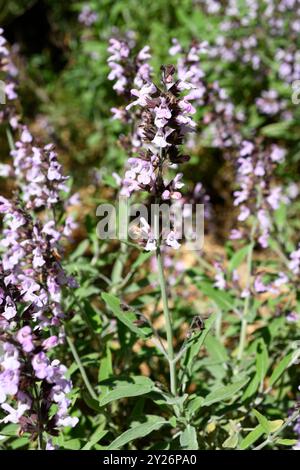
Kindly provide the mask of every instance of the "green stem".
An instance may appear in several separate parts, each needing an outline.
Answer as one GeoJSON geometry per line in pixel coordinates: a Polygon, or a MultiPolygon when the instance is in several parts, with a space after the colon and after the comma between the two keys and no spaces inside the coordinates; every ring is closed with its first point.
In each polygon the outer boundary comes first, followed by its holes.
{"type": "Polygon", "coordinates": [[[75,346],[73,342],[67,334],[66,336],[67,342],[70,348],[81,375],[87,389],[90,395],[93,399],[98,401],[98,398],[88,378],[83,365],[81,361],[75,346]]]}
{"type": "Polygon", "coordinates": [[[165,322],[167,338],[168,350],[168,355],[170,375],[170,388],[171,392],[175,397],[177,392],[176,363],[174,360],[173,335],[171,316],[168,305],[168,301],[166,285],[163,266],[163,260],[160,248],[159,246],[156,251],[157,262],[158,266],[158,273],[161,292],[165,322]]]}
{"type": "MultiPolygon", "coordinates": [[[[160,202],[160,199],[157,195],[155,199],[154,226],[154,234],[157,246],[156,249],[156,256],[158,268],[158,274],[161,293],[165,323],[167,340],[170,383],[170,391],[175,397],[177,394],[176,362],[174,358],[173,335],[172,322],[171,315],[169,310],[168,301],[167,289],[164,271],[163,257],[161,251],[160,216],[159,206],[160,202]]],[[[158,187],[162,181],[163,166],[164,158],[164,151],[161,147],[159,155],[159,169],[157,179],[158,187]]]]}
{"type": "Polygon", "coordinates": [[[254,221],[251,231],[250,238],[250,244],[247,256],[246,284],[246,296],[243,309],[241,327],[239,343],[238,353],[237,357],[239,362],[241,361],[245,347],[246,341],[247,327],[248,321],[247,323],[247,318],[250,302],[250,291],[249,293],[251,281],[252,266],[254,246],[255,244],[254,239],[257,223],[258,222],[254,221]]]}
{"type": "Polygon", "coordinates": [[[127,256],[127,249],[126,244],[122,243],[121,242],[120,253],[113,267],[112,274],[111,278],[112,280],[113,287],[111,289],[111,293],[116,294],[119,289],[119,284],[121,283],[122,279],[122,275],[127,256]]]}
{"type": "Polygon", "coordinates": [[[41,414],[40,403],[40,399],[38,391],[36,385],[35,381],[33,384],[37,408],[37,416],[38,420],[37,424],[38,436],[38,450],[43,450],[43,431],[41,414]]]}

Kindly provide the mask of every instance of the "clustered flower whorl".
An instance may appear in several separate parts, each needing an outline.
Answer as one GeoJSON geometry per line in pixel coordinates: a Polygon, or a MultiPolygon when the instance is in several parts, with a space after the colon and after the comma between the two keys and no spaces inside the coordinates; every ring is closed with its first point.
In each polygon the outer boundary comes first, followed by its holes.
{"type": "Polygon", "coordinates": [[[62,236],[51,223],[43,226],[38,220],[34,221],[30,214],[17,204],[0,197],[0,212],[4,213],[4,228],[1,246],[3,256],[0,266],[0,394],[1,408],[7,413],[2,422],[20,423],[21,431],[29,432],[35,437],[42,432],[56,435],[58,427],[75,425],[78,418],[71,418],[68,413],[70,401],[67,395],[71,389],[71,382],[66,379],[66,367],[59,360],[48,357],[48,351],[63,341],[64,333],[61,322],[64,317],[61,301],[61,292],[64,285],[74,285],[74,281],[66,276],[58,258],[58,241],[62,236]],[[54,403],[58,410],[53,414],[50,409],[54,403]],[[16,400],[16,409],[13,405],[16,400]]]}
{"type": "MultiPolygon", "coordinates": [[[[239,187],[234,193],[234,205],[240,208],[238,219],[239,222],[245,222],[252,214],[257,218],[258,224],[254,238],[257,237],[258,241],[262,248],[266,248],[269,243],[270,230],[272,225],[270,215],[271,212],[279,208],[280,202],[284,200],[284,195],[281,186],[272,184],[275,169],[278,164],[284,161],[286,150],[274,144],[263,148],[259,143],[248,141],[243,141],[237,163],[237,182],[239,187]]],[[[237,239],[247,235],[246,232],[242,230],[234,230],[231,237],[237,239]]]]}
{"type": "MultiPolygon", "coordinates": [[[[188,97],[182,93],[193,88],[193,84],[186,81],[176,79],[176,68],[172,65],[161,67],[162,75],[161,82],[163,86],[159,87],[152,82],[147,83],[140,89],[132,89],[131,93],[136,99],[126,107],[127,111],[135,107],[141,110],[139,128],[142,141],[142,148],[136,157],[128,158],[128,169],[122,182],[121,194],[128,197],[135,191],[147,191],[158,202],[170,200],[179,200],[182,196],[179,190],[185,185],[181,182],[182,174],[178,173],[171,181],[165,180],[165,172],[171,167],[186,161],[190,158],[181,152],[181,147],[187,133],[193,131],[196,125],[190,116],[196,112],[188,97]]],[[[166,243],[176,248],[180,247],[172,230],[166,237],[166,243]]],[[[145,249],[155,249],[155,243],[150,242],[145,249]]],[[[145,226],[145,230],[149,235],[149,239],[153,240],[149,227],[145,226]]]]}

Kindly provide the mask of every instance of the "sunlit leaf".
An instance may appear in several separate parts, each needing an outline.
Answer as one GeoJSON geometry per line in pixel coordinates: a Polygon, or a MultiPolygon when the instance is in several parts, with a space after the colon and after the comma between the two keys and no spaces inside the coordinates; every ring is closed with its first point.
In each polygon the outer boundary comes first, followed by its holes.
{"type": "Polygon", "coordinates": [[[123,380],[123,381],[120,380],[116,381],[116,384],[113,390],[109,390],[106,395],[101,397],[100,402],[100,406],[104,406],[111,402],[124,398],[134,397],[146,394],[154,390],[155,386],[154,382],[147,377],[139,376],[130,378],[128,381],[123,380]]]}
{"type": "Polygon", "coordinates": [[[159,429],[169,423],[165,419],[159,416],[151,415],[145,415],[145,422],[139,423],[134,423],[133,427],[122,434],[115,439],[107,448],[107,450],[115,450],[119,449],[128,443],[140,438],[144,437],[149,434],[159,429]]]}
{"type": "Polygon", "coordinates": [[[241,450],[245,450],[246,449],[256,442],[265,432],[265,431],[262,425],[260,424],[257,426],[249,433],[247,435],[241,442],[239,447],[241,450]]]}
{"type": "Polygon", "coordinates": [[[221,387],[208,394],[204,399],[202,403],[202,407],[205,406],[209,406],[214,403],[230,399],[236,399],[239,397],[236,395],[238,391],[242,389],[249,380],[249,378],[247,377],[235,383],[224,386],[221,387]]]}
{"type": "Polygon", "coordinates": [[[194,427],[189,424],[188,423],[185,430],[181,433],[180,438],[180,443],[182,447],[183,450],[198,450],[199,448],[198,446],[197,435],[195,427],[194,427]]]}
{"type": "Polygon", "coordinates": [[[139,337],[145,339],[150,336],[151,336],[152,332],[151,328],[147,325],[137,326],[140,319],[134,312],[130,311],[123,311],[120,306],[120,300],[115,296],[111,294],[102,293],[102,297],[105,302],[109,308],[120,321],[139,337]]]}

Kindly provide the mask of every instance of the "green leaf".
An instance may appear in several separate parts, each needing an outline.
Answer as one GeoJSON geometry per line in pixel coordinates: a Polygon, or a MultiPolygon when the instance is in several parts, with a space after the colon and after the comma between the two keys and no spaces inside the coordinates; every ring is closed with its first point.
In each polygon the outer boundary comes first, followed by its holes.
{"type": "Polygon", "coordinates": [[[118,185],[115,178],[111,175],[109,174],[105,174],[107,175],[103,175],[102,180],[102,182],[108,186],[113,188],[116,189],[118,188],[118,185]]]}
{"type": "Polygon", "coordinates": [[[120,306],[120,300],[115,296],[111,294],[102,293],[102,297],[106,304],[118,319],[140,338],[145,339],[151,336],[152,332],[151,328],[147,325],[138,327],[135,323],[139,320],[138,316],[134,313],[129,311],[124,312],[120,306]]]}
{"type": "Polygon", "coordinates": [[[262,386],[266,373],[268,369],[269,362],[269,358],[267,348],[265,343],[263,339],[260,339],[260,340],[257,345],[256,356],[256,365],[257,373],[261,386],[262,386]]]}
{"type": "Polygon", "coordinates": [[[218,338],[209,333],[206,338],[205,342],[205,346],[211,358],[217,363],[226,363],[229,359],[228,354],[224,345],[220,342],[218,338]]]}
{"type": "Polygon", "coordinates": [[[207,395],[204,399],[202,406],[209,406],[214,403],[229,399],[236,398],[235,395],[239,390],[243,388],[245,384],[249,381],[248,377],[245,378],[235,383],[229,385],[223,386],[216,390],[215,390],[207,395]]]}
{"type": "MultiPolygon", "coordinates": [[[[287,218],[287,205],[283,203],[282,203],[276,211],[274,211],[274,213],[275,221],[279,230],[281,230],[284,228],[287,218]]],[[[279,242],[274,241],[274,244],[276,244],[279,242]]],[[[270,245],[272,248],[271,244],[270,245]]]]}
{"type": "Polygon", "coordinates": [[[253,413],[256,417],[260,424],[264,429],[264,430],[268,435],[270,432],[270,428],[269,423],[267,418],[266,418],[260,413],[257,410],[253,409],[253,413]]]}
{"type": "Polygon", "coordinates": [[[188,340],[187,344],[187,348],[185,353],[181,361],[183,367],[189,368],[198,355],[201,348],[208,334],[216,319],[217,314],[212,314],[205,323],[205,329],[196,333],[188,340]]]}
{"type": "Polygon", "coordinates": [[[247,245],[236,252],[231,259],[228,267],[230,272],[234,271],[236,268],[240,266],[244,259],[247,255],[250,247],[252,245],[247,245]]]}
{"type": "Polygon", "coordinates": [[[223,442],[222,447],[225,448],[231,448],[233,449],[237,447],[239,439],[239,433],[235,432],[237,433],[235,433],[231,435],[223,442]]]}
{"type": "Polygon", "coordinates": [[[11,449],[15,450],[29,444],[29,438],[27,437],[18,437],[18,439],[14,440],[10,445],[11,449]]]}
{"type": "Polygon", "coordinates": [[[257,390],[260,384],[259,378],[256,372],[255,374],[249,383],[244,392],[242,396],[242,401],[246,401],[248,398],[252,397],[257,390]]]}
{"type": "Polygon", "coordinates": [[[128,443],[137,439],[144,437],[154,431],[158,430],[163,426],[168,423],[165,419],[159,416],[151,415],[147,415],[145,422],[141,423],[134,423],[132,428],[126,431],[115,439],[107,448],[107,450],[116,450],[122,447],[128,443]]]}
{"type": "Polygon", "coordinates": [[[270,432],[273,433],[280,429],[283,424],[284,424],[284,420],[280,419],[277,420],[269,421],[268,421],[270,432]]]}
{"type": "Polygon", "coordinates": [[[100,382],[107,379],[111,376],[113,375],[112,356],[111,350],[108,343],[107,345],[106,343],[106,348],[104,357],[101,359],[100,364],[98,376],[98,381],[100,382]]]}
{"type": "Polygon", "coordinates": [[[274,442],[277,444],[288,446],[292,446],[296,444],[298,442],[297,439],[278,439],[274,442]]]}
{"type": "Polygon", "coordinates": [[[175,416],[172,416],[169,420],[169,424],[170,422],[171,426],[175,428],[177,425],[177,420],[175,416]]]}
{"type": "Polygon", "coordinates": [[[63,442],[61,447],[66,448],[64,449],[75,450],[80,450],[81,446],[81,443],[79,439],[70,439],[72,440],[64,441],[63,442]]]}
{"type": "Polygon", "coordinates": [[[198,411],[198,410],[202,405],[203,401],[203,397],[197,396],[193,397],[190,397],[190,401],[187,404],[186,408],[190,416],[193,416],[194,413],[198,411]]]}
{"type": "Polygon", "coordinates": [[[188,424],[185,430],[181,433],[180,438],[180,443],[183,450],[198,450],[199,448],[197,439],[197,435],[195,427],[191,426],[192,425],[188,424]]]}
{"type": "Polygon", "coordinates": [[[83,286],[75,290],[75,296],[79,298],[81,300],[85,300],[86,298],[96,294],[99,294],[100,290],[100,289],[94,286],[84,286],[83,284],[83,286]]]}
{"type": "Polygon", "coordinates": [[[95,333],[99,333],[101,330],[102,325],[101,318],[99,314],[91,304],[90,302],[84,301],[84,312],[86,316],[87,321],[90,326],[95,333]]]}
{"type": "Polygon", "coordinates": [[[103,430],[102,427],[104,425],[101,425],[92,435],[87,443],[81,450],[89,450],[103,438],[108,432],[107,430],[103,430]]]}
{"type": "Polygon", "coordinates": [[[258,308],[261,306],[261,302],[257,299],[253,299],[252,305],[249,309],[245,317],[248,323],[253,323],[256,317],[258,308]]]}
{"type": "Polygon", "coordinates": [[[83,255],[89,246],[89,240],[83,240],[78,246],[74,252],[70,255],[70,260],[73,261],[77,259],[78,258],[83,255]]]}
{"type": "Polygon", "coordinates": [[[288,133],[291,127],[292,121],[282,121],[277,123],[276,123],[265,126],[261,129],[261,133],[266,136],[269,137],[273,137],[277,138],[280,137],[287,138],[287,132],[290,138],[291,133],[288,133]]]}
{"type": "Polygon", "coordinates": [[[260,423],[258,426],[257,426],[249,433],[247,435],[241,442],[240,447],[241,450],[245,450],[246,449],[256,442],[265,432],[264,429],[260,423]]]}
{"type": "Polygon", "coordinates": [[[89,393],[85,391],[82,391],[81,395],[86,404],[90,407],[89,408],[99,413],[102,411],[100,407],[99,402],[91,397],[89,393]]]}
{"type": "Polygon", "coordinates": [[[215,288],[210,284],[206,282],[200,282],[199,287],[204,295],[205,295],[215,302],[216,304],[221,310],[226,311],[232,310],[234,301],[230,294],[226,293],[228,292],[221,291],[215,288]]]}
{"type": "Polygon", "coordinates": [[[8,436],[17,436],[18,430],[19,430],[19,426],[16,424],[9,424],[5,426],[1,429],[1,435],[8,436]]]}
{"type": "Polygon", "coordinates": [[[114,389],[110,391],[104,396],[100,400],[100,406],[104,406],[113,401],[125,398],[133,397],[143,395],[149,393],[155,389],[155,385],[153,381],[147,377],[139,376],[129,378],[131,379],[127,381],[117,381],[114,389]]]}
{"type": "Polygon", "coordinates": [[[283,373],[297,361],[300,355],[300,351],[299,349],[290,353],[282,359],[274,369],[272,373],[269,381],[269,385],[271,386],[280,378],[283,373]]]}
{"type": "Polygon", "coordinates": [[[139,267],[152,256],[153,256],[153,253],[151,252],[142,252],[137,258],[134,262],[131,267],[131,271],[133,271],[137,269],[139,267]]]}

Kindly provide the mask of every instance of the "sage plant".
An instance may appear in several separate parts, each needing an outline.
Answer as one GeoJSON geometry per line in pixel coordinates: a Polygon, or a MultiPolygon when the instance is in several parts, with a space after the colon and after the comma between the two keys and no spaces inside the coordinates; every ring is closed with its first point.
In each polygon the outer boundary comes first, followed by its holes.
{"type": "MultiPolygon", "coordinates": [[[[63,202],[62,193],[68,194],[69,190],[66,184],[67,177],[63,176],[53,145],[37,146],[31,133],[16,117],[16,107],[9,102],[18,99],[15,87],[9,86],[6,90],[8,101],[8,107],[2,114],[2,121],[6,123],[11,149],[12,165],[7,164],[8,170],[6,176],[14,178],[15,188],[11,198],[0,196],[0,212],[3,217],[4,228],[0,240],[1,259],[0,270],[0,362],[1,366],[0,379],[0,397],[1,407],[7,414],[1,421],[20,425],[20,433],[30,433],[32,440],[38,439],[38,449],[53,448],[51,436],[57,436],[59,428],[77,425],[78,418],[70,416],[69,407],[71,402],[68,396],[73,383],[66,376],[67,368],[55,356],[54,350],[65,341],[64,320],[66,316],[62,301],[62,289],[76,286],[75,280],[66,274],[61,263],[64,254],[61,242],[64,237],[69,237],[74,227],[74,222],[71,216],[64,219],[63,223],[58,222],[62,208],[68,204],[67,199],[63,202]]],[[[10,74],[13,67],[9,52],[1,35],[1,67],[7,75],[10,86],[10,74]]]]}
{"type": "MultiPolygon", "coordinates": [[[[130,167],[126,173],[122,183],[128,197],[134,192],[145,191],[149,193],[157,205],[169,200],[177,200],[181,198],[182,174],[178,173],[171,181],[165,181],[165,173],[171,165],[183,163],[188,160],[188,155],[182,154],[181,149],[185,136],[195,129],[195,124],[190,115],[195,114],[195,109],[183,91],[192,89],[193,85],[187,81],[177,80],[175,67],[171,65],[161,67],[162,75],[161,88],[150,81],[139,90],[135,89],[131,91],[136,99],[125,108],[129,111],[134,105],[142,109],[141,118],[139,125],[142,135],[142,141],[143,145],[137,157],[130,158],[128,162],[130,167]]],[[[166,282],[164,272],[164,267],[161,248],[163,243],[175,249],[179,248],[176,232],[172,230],[163,237],[160,232],[159,211],[155,218],[155,226],[152,232],[147,220],[142,220],[143,226],[143,232],[146,237],[145,250],[155,251],[157,260],[159,280],[162,298],[168,345],[168,357],[170,372],[170,390],[173,395],[177,395],[176,364],[174,356],[172,320],[169,308],[166,282]]]]}

